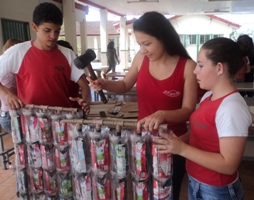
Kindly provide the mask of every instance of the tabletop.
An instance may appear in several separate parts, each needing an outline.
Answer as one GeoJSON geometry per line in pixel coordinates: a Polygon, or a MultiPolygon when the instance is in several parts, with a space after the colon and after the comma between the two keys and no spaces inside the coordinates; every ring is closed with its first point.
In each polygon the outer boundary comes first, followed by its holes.
{"type": "Polygon", "coordinates": [[[235,85],[239,92],[240,91],[253,91],[254,93],[254,86],[253,88],[254,84],[253,82],[244,82],[242,83],[235,83],[235,85]]]}
{"type": "Polygon", "coordinates": [[[97,77],[97,78],[101,78],[101,73],[103,69],[107,68],[107,66],[97,65],[92,65],[92,67],[94,71],[95,73],[96,71],[97,77]]]}
{"type": "Polygon", "coordinates": [[[114,72],[106,74],[107,79],[109,77],[125,77],[127,73],[128,72],[114,72]]]}

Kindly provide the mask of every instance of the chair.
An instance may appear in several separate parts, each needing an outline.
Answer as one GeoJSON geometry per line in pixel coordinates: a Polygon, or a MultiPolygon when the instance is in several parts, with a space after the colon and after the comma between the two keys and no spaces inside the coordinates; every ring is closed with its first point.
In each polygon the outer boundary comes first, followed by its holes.
{"type": "Polygon", "coordinates": [[[2,169],[5,170],[7,169],[6,165],[9,164],[11,164],[9,159],[10,157],[10,156],[14,155],[15,151],[14,153],[14,147],[12,147],[8,149],[5,150],[4,148],[3,137],[8,134],[11,134],[7,132],[2,129],[2,127],[0,127],[0,160],[2,165],[2,169]]]}

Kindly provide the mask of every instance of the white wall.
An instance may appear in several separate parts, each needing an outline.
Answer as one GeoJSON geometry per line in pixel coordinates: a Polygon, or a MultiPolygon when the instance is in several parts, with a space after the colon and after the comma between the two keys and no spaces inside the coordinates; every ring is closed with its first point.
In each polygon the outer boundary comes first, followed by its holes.
{"type": "MultiPolygon", "coordinates": [[[[44,2],[51,2],[58,6],[61,10],[62,9],[60,4],[52,1],[50,0],[0,0],[0,18],[4,18],[7,19],[20,21],[25,22],[29,22],[30,26],[30,29],[31,39],[35,39],[36,36],[31,27],[32,17],[34,9],[39,3],[44,2]]],[[[2,27],[0,23],[0,49],[2,48],[3,44],[2,27]]],[[[1,24],[1,19],[0,22],[1,24]]]]}
{"type": "MultiPolygon", "coordinates": [[[[234,28],[230,26],[225,23],[215,19],[213,19],[207,16],[199,15],[185,15],[187,16],[182,16],[178,18],[171,21],[171,25],[172,24],[179,35],[186,35],[184,34],[193,35],[204,35],[206,34],[213,35],[215,34],[222,35],[229,38],[231,33],[235,30],[234,28]]],[[[198,53],[196,45],[188,45],[187,44],[186,49],[193,60],[196,61],[197,57],[197,53],[198,53]]]]}
{"type": "Polygon", "coordinates": [[[215,19],[212,19],[206,16],[200,15],[187,15],[178,18],[172,21],[171,22],[178,34],[224,34],[225,37],[229,37],[229,35],[233,32],[233,28],[231,26],[227,25],[226,24],[215,19]]]}
{"type": "Polygon", "coordinates": [[[188,45],[186,48],[187,51],[192,59],[195,61],[197,60],[197,46],[195,45],[188,45]]]}

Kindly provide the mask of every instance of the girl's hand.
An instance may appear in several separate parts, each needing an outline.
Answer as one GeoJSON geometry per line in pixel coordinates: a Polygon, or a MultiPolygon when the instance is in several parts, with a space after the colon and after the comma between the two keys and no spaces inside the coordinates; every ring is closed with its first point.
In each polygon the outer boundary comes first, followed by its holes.
{"type": "Polygon", "coordinates": [[[101,78],[96,79],[98,80],[93,80],[89,77],[86,77],[87,81],[89,81],[90,85],[90,86],[93,90],[97,92],[102,90],[103,88],[104,83],[105,85],[105,80],[101,78]]]}
{"type": "Polygon", "coordinates": [[[146,130],[152,131],[158,129],[159,125],[163,123],[165,119],[165,112],[160,110],[156,112],[151,115],[148,116],[138,121],[137,126],[137,131],[140,131],[140,128],[143,123],[143,128],[146,130]]]}
{"type": "Polygon", "coordinates": [[[163,137],[161,138],[153,138],[153,142],[156,143],[155,146],[158,150],[158,153],[169,153],[181,155],[182,152],[187,144],[185,143],[173,133],[172,134],[164,133],[159,133],[159,136],[163,137]]]}

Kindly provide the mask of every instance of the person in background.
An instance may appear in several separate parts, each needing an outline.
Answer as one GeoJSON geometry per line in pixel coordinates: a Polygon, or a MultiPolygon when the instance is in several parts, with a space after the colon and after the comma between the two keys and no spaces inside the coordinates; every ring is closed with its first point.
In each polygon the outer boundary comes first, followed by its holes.
{"type": "Polygon", "coordinates": [[[235,81],[238,82],[245,82],[245,75],[246,73],[250,73],[251,69],[250,66],[250,62],[248,56],[250,56],[253,52],[254,54],[253,49],[254,51],[253,46],[252,40],[249,36],[243,35],[242,35],[238,37],[237,41],[236,41],[240,48],[241,48],[242,54],[244,60],[244,64],[240,70],[237,73],[235,77],[235,81]]]}
{"type": "MultiPolygon", "coordinates": [[[[113,81],[100,78],[94,81],[87,77],[92,89],[98,91],[102,89],[121,94],[127,92],[136,84],[139,111],[138,116],[137,131],[140,132],[141,124],[147,130],[151,131],[151,134],[157,133],[158,128],[160,124],[164,123],[168,124],[168,129],[173,131],[179,137],[187,131],[187,122],[191,113],[195,110],[197,98],[197,81],[193,73],[196,63],[192,60],[183,46],[177,33],[166,17],[157,12],[147,12],[134,22],[133,28],[137,43],[140,45],[140,50],[135,56],[129,71],[123,80],[113,81]]],[[[182,180],[185,173],[185,158],[177,155],[173,155],[173,199],[178,200],[179,198],[182,180]]]]}
{"type": "MultiPolygon", "coordinates": [[[[252,38],[248,35],[244,34],[245,35],[240,35],[237,40],[237,43],[240,45],[241,49],[243,45],[246,50],[245,50],[247,54],[246,56],[248,57],[250,69],[249,73],[248,70],[245,74],[244,82],[253,82],[254,70],[254,46],[252,38]]],[[[251,97],[253,96],[253,92],[246,92],[245,95],[247,97],[251,97]]]]}
{"type": "MultiPolygon", "coordinates": [[[[79,90],[80,92],[80,88],[78,84],[73,81],[70,81],[69,90],[69,96],[72,97],[79,97],[80,95],[79,90]]],[[[73,51],[73,49],[69,42],[63,40],[59,40],[56,42],[57,44],[70,49],[73,51]]],[[[80,106],[76,101],[72,101],[70,100],[71,107],[78,108],[80,108],[80,106]]]]}
{"type": "MultiPolygon", "coordinates": [[[[6,132],[11,133],[11,119],[9,113],[9,108],[6,103],[4,98],[0,95],[1,105],[0,118],[0,122],[1,126],[6,132]]],[[[0,78],[0,83],[7,88],[12,92],[15,94],[17,94],[16,80],[16,77],[14,73],[10,73],[5,76],[6,77],[0,78]]],[[[21,40],[14,38],[9,38],[4,45],[2,50],[2,54],[4,54],[5,51],[14,45],[22,42],[21,40]]]]}
{"type": "Polygon", "coordinates": [[[159,134],[164,139],[153,139],[157,143],[156,147],[160,153],[170,153],[183,156],[187,159],[186,166],[189,178],[188,194],[189,200],[206,199],[220,200],[225,199],[235,199],[240,200],[244,199],[244,193],[237,169],[241,161],[244,151],[249,129],[252,123],[252,119],[245,101],[234,86],[233,79],[235,75],[243,65],[242,53],[238,44],[230,39],[226,38],[216,38],[206,42],[202,47],[198,55],[197,65],[194,71],[200,87],[210,91],[205,94],[201,100],[200,105],[195,112],[193,112],[190,118],[190,131],[182,136],[189,143],[186,143],[174,134],[169,135],[164,133],[159,134]]]}
{"type": "Polygon", "coordinates": [[[116,50],[114,46],[114,42],[112,41],[111,40],[108,44],[107,49],[107,55],[106,53],[107,57],[108,67],[106,71],[103,75],[104,78],[106,78],[106,74],[112,70],[112,72],[115,72],[116,66],[118,62],[118,64],[120,63],[116,53],[116,50]]]}
{"type": "Polygon", "coordinates": [[[36,35],[36,39],[31,41],[24,42],[16,45],[12,48],[8,49],[0,58],[0,77],[3,77],[10,73],[14,73],[17,74],[17,86],[18,96],[7,89],[7,88],[0,84],[0,93],[4,98],[8,106],[12,109],[18,109],[24,106],[24,104],[29,104],[53,106],[70,107],[70,103],[69,99],[73,101],[77,101],[82,108],[88,114],[90,110],[89,104],[91,100],[90,88],[83,76],[84,71],[77,68],[74,64],[74,60],[76,56],[72,50],[66,48],[56,44],[58,39],[63,21],[62,11],[57,6],[52,3],[45,2],[40,4],[34,9],[33,16],[32,28],[36,35]],[[81,89],[82,94],[82,98],[78,97],[69,97],[69,88],[70,80],[78,83],[81,89]]]}
{"type": "Polygon", "coordinates": [[[250,70],[250,63],[248,57],[243,55],[244,64],[240,70],[239,70],[235,76],[234,81],[238,83],[246,82],[245,81],[245,74],[250,72],[251,68],[250,70]]]}

